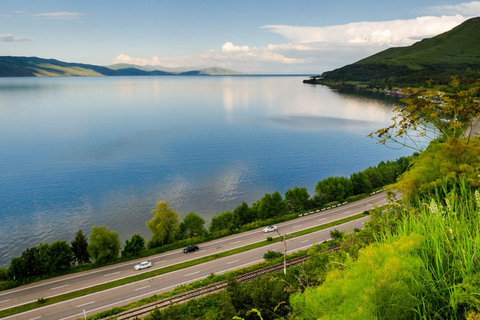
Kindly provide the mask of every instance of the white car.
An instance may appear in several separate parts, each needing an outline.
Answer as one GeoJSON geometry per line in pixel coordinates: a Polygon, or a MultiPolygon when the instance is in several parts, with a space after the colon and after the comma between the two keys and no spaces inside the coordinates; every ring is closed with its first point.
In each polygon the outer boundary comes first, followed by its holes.
{"type": "Polygon", "coordinates": [[[143,261],[145,262],[142,262],[134,267],[135,270],[139,270],[151,267],[152,265],[152,263],[148,261],[143,261]]]}
{"type": "Polygon", "coordinates": [[[267,233],[277,230],[277,227],[275,226],[268,226],[262,230],[264,231],[262,232],[267,233]]]}

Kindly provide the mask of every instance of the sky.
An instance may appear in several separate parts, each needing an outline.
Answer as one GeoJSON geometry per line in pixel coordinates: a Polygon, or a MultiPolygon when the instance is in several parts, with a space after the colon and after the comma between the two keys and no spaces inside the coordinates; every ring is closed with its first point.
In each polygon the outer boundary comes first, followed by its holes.
{"type": "Polygon", "coordinates": [[[0,0],[0,55],[23,56],[34,56],[65,61],[101,65],[128,63],[142,65],[160,65],[165,67],[195,69],[216,66],[247,73],[296,74],[314,74],[335,69],[354,62],[390,47],[407,46],[421,39],[431,37],[449,30],[471,17],[480,16],[480,1],[439,1],[417,0],[390,1],[382,0],[289,0],[245,0],[239,1],[185,0],[178,1],[146,0],[127,1],[120,0],[0,0]]]}

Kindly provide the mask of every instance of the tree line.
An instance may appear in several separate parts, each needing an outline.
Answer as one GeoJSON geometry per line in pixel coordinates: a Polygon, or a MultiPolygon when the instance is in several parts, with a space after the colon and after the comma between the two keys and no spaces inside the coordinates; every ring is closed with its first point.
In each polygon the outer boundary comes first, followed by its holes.
{"type": "Polygon", "coordinates": [[[60,239],[50,244],[43,243],[35,247],[28,248],[18,257],[12,258],[9,269],[0,271],[1,280],[29,281],[47,276],[70,272],[72,267],[92,263],[103,265],[120,260],[126,260],[157,253],[162,249],[170,249],[223,236],[249,227],[256,227],[264,223],[273,221],[320,208],[347,200],[352,197],[370,192],[383,186],[395,182],[397,177],[407,169],[410,162],[410,157],[402,157],[395,161],[382,162],[378,165],[353,174],[349,177],[328,177],[318,182],[313,197],[308,193],[307,189],[296,186],[286,191],[283,197],[278,191],[265,195],[250,206],[244,202],[232,211],[225,211],[212,218],[209,228],[205,229],[205,220],[193,212],[188,213],[181,222],[181,214],[171,209],[167,201],[159,201],[151,212],[153,216],[146,224],[152,234],[148,243],[140,234],[135,234],[122,246],[117,232],[110,230],[105,226],[93,226],[88,239],[82,230],[78,231],[71,243],[60,239]]]}

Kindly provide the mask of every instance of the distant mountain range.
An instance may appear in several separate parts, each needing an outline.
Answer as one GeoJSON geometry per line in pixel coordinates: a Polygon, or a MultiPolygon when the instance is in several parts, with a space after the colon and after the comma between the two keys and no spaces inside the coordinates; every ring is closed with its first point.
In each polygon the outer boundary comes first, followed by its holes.
{"type": "Polygon", "coordinates": [[[399,84],[424,84],[427,80],[431,79],[438,83],[444,83],[449,81],[452,75],[458,75],[460,79],[467,80],[478,78],[480,69],[480,17],[468,20],[451,30],[432,38],[422,40],[408,47],[391,48],[352,64],[323,74],[324,80],[341,81],[350,81],[373,82],[389,81],[399,84]]]}
{"type": "Polygon", "coordinates": [[[0,77],[29,77],[52,76],[145,76],[174,75],[241,75],[242,73],[217,67],[195,70],[177,69],[167,68],[159,66],[142,66],[127,64],[117,64],[109,66],[101,66],[77,63],[68,63],[53,59],[46,59],[35,57],[0,56],[0,77]]]}

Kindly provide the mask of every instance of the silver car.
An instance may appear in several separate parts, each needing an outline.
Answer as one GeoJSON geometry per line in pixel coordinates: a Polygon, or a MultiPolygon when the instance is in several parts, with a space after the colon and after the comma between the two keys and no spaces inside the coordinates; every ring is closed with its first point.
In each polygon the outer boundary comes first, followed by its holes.
{"type": "Polygon", "coordinates": [[[267,233],[277,230],[277,227],[275,226],[268,226],[262,230],[264,231],[262,232],[267,233]]]}
{"type": "Polygon", "coordinates": [[[134,267],[135,270],[139,270],[151,267],[152,265],[153,264],[149,261],[145,261],[143,262],[142,262],[134,267]]]}

